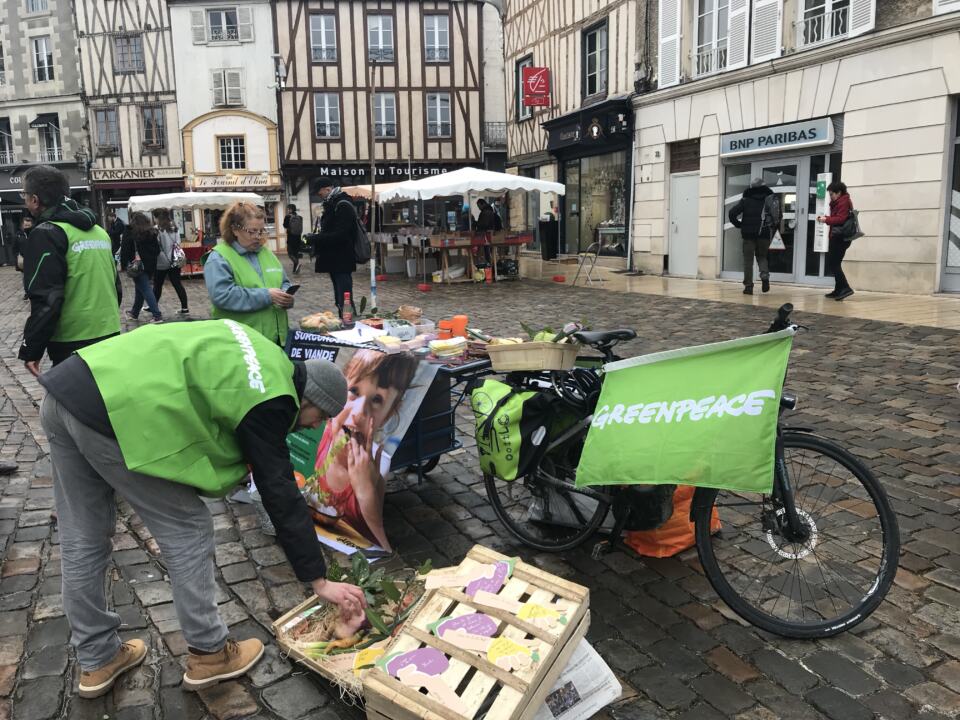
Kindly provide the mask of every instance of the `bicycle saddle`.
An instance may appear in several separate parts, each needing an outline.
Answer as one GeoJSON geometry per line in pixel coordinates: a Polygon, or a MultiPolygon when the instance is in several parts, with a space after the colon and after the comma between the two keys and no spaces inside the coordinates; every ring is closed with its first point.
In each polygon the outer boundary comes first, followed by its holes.
{"type": "Polygon", "coordinates": [[[579,342],[586,345],[595,346],[606,346],[616,342],[630,340],[636,338],[636,331],[629,329],[618,329],[609,331],[583,331],[574,333],[573,337],[579,342]]]}

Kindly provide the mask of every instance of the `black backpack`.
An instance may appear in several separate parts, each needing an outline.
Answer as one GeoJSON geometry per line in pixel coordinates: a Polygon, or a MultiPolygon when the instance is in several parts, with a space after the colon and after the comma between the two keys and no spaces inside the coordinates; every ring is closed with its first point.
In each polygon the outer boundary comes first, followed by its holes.
{"type": "Polygon", "coordinates": [[[351,202],[347,200],[342,200],[337,204],[337,208],[343,204],[348,205],[354,216],[356,228],[354,243],[354,259],[357,264],[364,264],[370,261],[372,253],[371,245],[368,233],[361,223],[351,202]]]}
{"type": "Polygon", "coordinates": [[[288,235],[298,236],[302,235],[303,229],[303,218],[299,215],[290,215],[288,219],[288,235]]]}

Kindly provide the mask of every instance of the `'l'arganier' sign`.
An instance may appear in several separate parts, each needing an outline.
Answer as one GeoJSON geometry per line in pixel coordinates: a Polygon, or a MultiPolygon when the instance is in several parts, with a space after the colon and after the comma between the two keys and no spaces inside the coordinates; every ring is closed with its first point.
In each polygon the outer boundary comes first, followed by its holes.
{"type": "Polygon", "coordinates": [[[832,144],[835,138],[833,120],[828,117],[758,129],[721,135],[720,154],[724,157],[732,157],[798,149],[832,144]]]}

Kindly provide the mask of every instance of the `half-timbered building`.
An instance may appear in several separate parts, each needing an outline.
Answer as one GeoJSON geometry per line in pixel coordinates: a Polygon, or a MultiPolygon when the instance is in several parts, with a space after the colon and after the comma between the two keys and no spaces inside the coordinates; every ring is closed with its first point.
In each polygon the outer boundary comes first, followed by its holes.
{"type": "Polygon", "coordinates": [[[173,191],[183,188],[183,170],[178,125],[172,36],[166,0],[75,0],[75,13],[81,52],[81,69],[87,104],[87,120],[93,153],[91,175],[101,210],[113,207],[121,211],[131,195],[173,191]]]}
{"type": "Polygon", "coordinates": [[[0,212],[3,232],[11,233],[25,211],[20,195],[23,173],[30,165],[39,163],[56,166],[67,175],[73,196],[85,202],[88,190],[87,165],[89,154],[86,139],[76,39],[71,4],[68,0],[8,0],[4,5],[4,16],[0,28],[0,212]]]}
{"type": "Polygon", "coordinates": [[[400,0],[274,0],[274,24],[284,83],[280,96],[280,137],[282,161],[290,195],[305,205],[309,199],[314,218],[318,210],[315,191],[318,186],[369,184],[372,147],[375,154],[377,183],[395,182],[439,173],[462,166],[502,166],[505,147],[504,107],[501,81],[503,57],[497,9],[481,0],[430,0],[419,2],[400,0]]]}
{"type": "Polygon", "coordinates": [[[648,4],[634,0],[598,0],[588,3],[571,0],[506,0],[503,11],[507,113],[508,168],[512,172],[566,184],[565,197],[516,195],[511,201],[511,223],[516,226],[535,227],[537,219],[549,214],[542,241],[552,244],[551,252],[578,253],[596,245],[602,255],[625,258],[628,239],[630,193],[632,169],[630,96],[634,91],[648,4]]]}
{"type": "MultiPolygon", "coordinates": [[[[283,201],[277,135],[277,80],[275,69],[271,5],[267,0],[169,0],[176,60],[177,98],[187,188],[197,191],[246,191],[259,193],[265,199],[267,240],[273,250],[282,248],[283,201]]],[[[219,211],[196,212],[195,226],[188,231],[189,236],[202,232],[205,239],[211,240],[219,236],[219,211]]]]}

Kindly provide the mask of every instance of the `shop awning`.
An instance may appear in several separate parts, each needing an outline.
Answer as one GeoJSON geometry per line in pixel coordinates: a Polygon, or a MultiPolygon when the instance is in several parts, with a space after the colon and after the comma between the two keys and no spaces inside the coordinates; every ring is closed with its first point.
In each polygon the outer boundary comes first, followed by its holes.
{"type": "Polygon", "coordinates": [[[264,206],[264,199],[255,193],[239,192],[182,192],[131,197],[128,203],[129,210],[133,212],[139,211],[143,212],[159,209],[224,209],[236,202],[243,201],[253,203],[260,206],[264,206]]]}
{"type": "Polygon", "coordinates": [[[55,113],[41,113],[30,123],[29,127],[32,129],[41,129],[50,125],[58,127],[58,115],[55,113]]]}
{"type": "Polygon", "coordinates": [[[485,192],[501,192],[517,190],[547,192],[565,195],[565,188],[563,184],[504,173],[499,173],[476,168],[464,168],[458,170],[418,180],[400,183],[390,191],[378,192],[379,202],[389,202],[395,200],[413,200],[485,192]]]}
{"type": "MultiPolygon", "coordinates": [[[[354,198],[361,198],[367,200],[371,198],[371,185],[355,185],[341,187],[342,191],[354,198]]],[[[394,189],[404,183],[377,183],[376,188],[376,194],[378,202],[383,193],[394,189]]]]}

